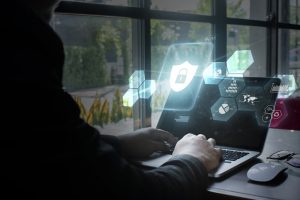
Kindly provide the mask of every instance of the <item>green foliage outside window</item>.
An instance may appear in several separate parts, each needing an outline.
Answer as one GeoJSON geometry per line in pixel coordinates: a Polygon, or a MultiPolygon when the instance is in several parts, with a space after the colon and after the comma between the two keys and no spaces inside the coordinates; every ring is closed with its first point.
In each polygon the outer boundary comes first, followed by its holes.
{"type": "Polygon", "coordinates": [[[96,87],[99,86],[103,86],[109,83],[110,81],[108,74],[106,72],[106,64],[104,54],[102,49],[96,46],[83,47],[75,46],[67,46],[65,49],[65,53],[68,58],[65,63],[64,72],[64,86],[69,90],[88,88],[96,87]]]}

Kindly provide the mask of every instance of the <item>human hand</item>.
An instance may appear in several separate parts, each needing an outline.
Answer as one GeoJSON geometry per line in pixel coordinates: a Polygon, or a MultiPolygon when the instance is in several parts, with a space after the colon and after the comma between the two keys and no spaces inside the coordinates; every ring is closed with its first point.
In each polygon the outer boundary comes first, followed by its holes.
{"type": "Polygon", "coordinates": [[[171,149],[171,147],[174,147],[177,141],[177,138],[175,137],[170,133],[166,131],[159,129],[148,127],[150,128],[142,128],[130,133],[118,136],[120,140],[122,153],[127,157],[136,158],[144,158],[150,155],[155,152],[158,152],[169,153],[171,149]]]}
{"type": "Polygon", "coordinates": [[[187,154],[195,157],[201,161],[204,165],[206,168],[208,172],[212,170],[219,165],[220,160],[221,156],[221,152],[220,148],[215,148],[215,141],[213,138],[209,138],[207,141],[205,136],[201,134],[197,135],[192,134],[188,132],[182,139],[178,141],[173,152],[172,156],[183,154],[187,154]]]}

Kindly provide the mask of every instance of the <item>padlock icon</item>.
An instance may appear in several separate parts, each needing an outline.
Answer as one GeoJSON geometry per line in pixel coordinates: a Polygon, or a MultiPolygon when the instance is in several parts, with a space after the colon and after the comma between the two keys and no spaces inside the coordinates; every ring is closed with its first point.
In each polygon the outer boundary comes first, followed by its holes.
{"type": "Polygon", "coordinates": [[[181,68],[183,69],[180,69],[176,78],[175,83],[179,83],[180,84],[185,83],[187,76],[187,72],[188,72],[186,68],[181,68]]]}

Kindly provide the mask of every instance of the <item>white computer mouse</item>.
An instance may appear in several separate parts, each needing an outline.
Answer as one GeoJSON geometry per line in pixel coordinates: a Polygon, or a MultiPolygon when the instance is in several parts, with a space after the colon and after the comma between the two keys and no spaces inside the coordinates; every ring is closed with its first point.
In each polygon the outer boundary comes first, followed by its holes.
{"type": "Polygon", "coordinates": [[[282,172],[287,169],[287,167],[283,165],[275,163],[260,163],[253,165],[249,170],[248,169],[247,176],[250,180],[260,182],[267,182],[271,181],[277,177],[282,172]]]}

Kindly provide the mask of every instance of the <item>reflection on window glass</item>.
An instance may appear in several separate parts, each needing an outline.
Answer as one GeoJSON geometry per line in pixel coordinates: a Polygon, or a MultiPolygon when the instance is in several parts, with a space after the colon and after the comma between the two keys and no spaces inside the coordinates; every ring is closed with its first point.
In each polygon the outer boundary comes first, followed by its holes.
{"type": "Polygon", "coordinates": [[[122,97],[128,88],[128,79],[132,72],[132,31],[127,27],[131,27],[132,20],[125,18],[66,15],[56,15],[52,23],[52,25],[63,41],[65,45],[65,53],[66,57],[64,71],[63,83],[65,90],[70,93],[78,104],[81,110],[81,117],[85,119],[88,123],[100,129],[100,132],[104,134],[117,134],[133,130],[132,108],[122,106],[122,97]]]}
{"type": "Polygon", "coordinates": [[[171,21],[159,20],[151,20],[151,61],[152,77],[156,78],[159,73],[163,63],[163,60],[166,54],[167,49],[171,44],[178,43],[198,42],[211,41],[212,35],[211,28],[212,30],[211,24],[206,23],[188,22],[171,21]]]}
{"type": "Polygon", "coordinates": [[[139,0],[130,0],[132,1],[125,0],[63,0],[66,1],[73,1],[89,3],[97,3],[110,5],[123,6],[134,6],[138,5],[135,3],[139,0]]]}
{"type": "Polygon", "coordinates": [[[279,0],[279,5],[280,21],[282,22],[294,24],[300,24],[299,18],[300,16],[300,0],[279,0]]]}
{"type": "Polygon", "coordinates": [[[254,62],[251,50],[238,50],[234,52],[232,56],[228,58],[226,62],[227,70],[227,76],[231,76],[235,77],[237,76],[242,77],[244,74],[254,62]]]}
{"type": "Polygon", "coordinates": [[[249,19],[256,20],[260,20],[264,21],[268,18],[266,18],[267,14],[267,0],[227,0],[227,16],[231,18],[249,19]]]}
{"type": "Polygon", "coordinates": [[[187,0],[181,1],[183,0],[151,0],[151,9],[159,10],[170,11],[185,13],[189,13],[207,15],[211,15],[212,7],[212,0],[187,0]]]}
{"type": "Polygon", "coordinates": [[[281,29],[279,33],[279,63],[278,61],[279,69],[279,74],[284,74],[293,75],[295,79],[298,86],[300,86],[300,32],[299,30],[295,30],[281,29]]]}
{"type": "MultiPolygon", "coordinates": [[[[164,59],[166,55],[168,47],[173,44],[195,42],[206,42],[211,41],[212,35],[212,25],[207,23],[187,22],[172,21],[160,20],[151,20],[151,69],[152,75],[151,73],[151,78],[157,80],[162,67],[164,59]]],[[[152,113],[152,120],[158,120],[157,113],[152,113]]],[[[152,102],[153,104],[157,104],[161,105],[163,102],[152,102]]],[[[151,121],[154,126],[156,125],[156,121],[151,121]]]]}
{"type": "Polygon", "coordinates": [[[244,73],[243,76],[266,76],[266,45],[267,41],[266,34],[266,28],[258,27],[247,26],[227,25],[227,59],[231,57],[237,50],[250,50],[254,61],[250,66],[244,73]]]}

